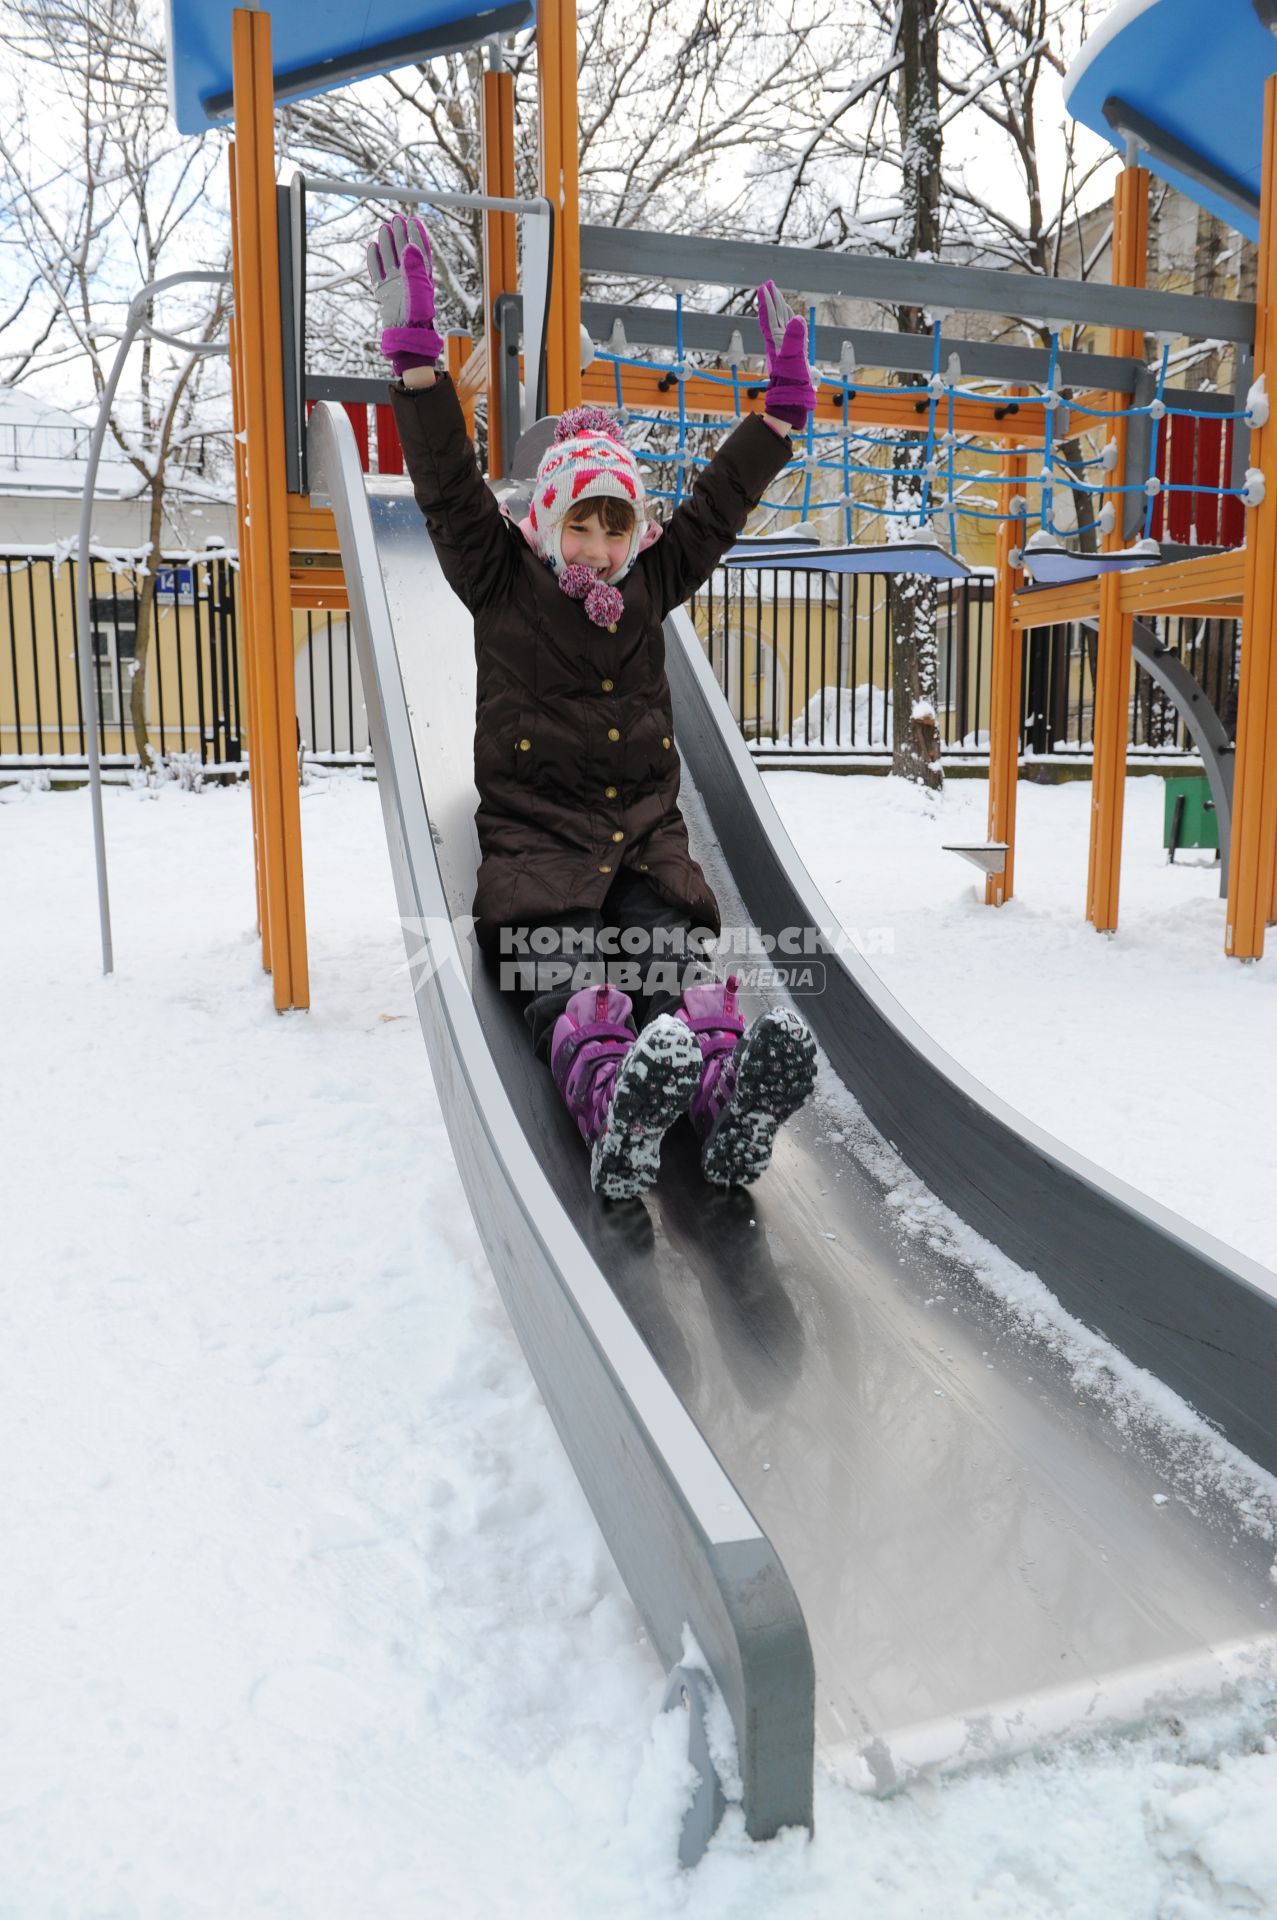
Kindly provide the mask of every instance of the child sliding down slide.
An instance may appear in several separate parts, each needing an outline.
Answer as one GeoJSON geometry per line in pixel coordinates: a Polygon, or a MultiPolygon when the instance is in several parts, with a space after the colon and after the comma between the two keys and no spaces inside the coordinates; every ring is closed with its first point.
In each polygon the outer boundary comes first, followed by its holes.
{"type": "Polygon", "coordinates": [[[663,1133],[686,1110],[700,1142],[704,1176],[723,1187],[755,1180],[768,1164],[778,1127],[804,1103],[815,1081],[815,1042],[797,1013],[775,1007],[746,1026],[736,1004],[736,978],[716,979],[709,944],[721,929],[716,901],[690,849],[678,802],[679,772],[661,621],[708,578],[789,456],[789,433],[804,426],[816,398],[806,352],[806,328],[768,282],[758,293],[768,379],[764,409],[734,429],[664,528],[649,517],[640,468],[609,414],[587,406],[566,412],[539,467],[527,520],[516,526],[480,476],[454,388],[440,371],[430,242],[420,221],[394,217],[367,250],[382,326],[381,349],[393,367],[392,401],[412,483],[447,580],[474,617],[477,670],[475,772],[480,863],[474,907],[478,943],[491,956],[524,956],[501,984],[523,989],[532,1041],[591,1151],[592,1186],[608,1199],[634,1198],[656,1180],[663,1133]],[[591,955],[625,955],[632,998],[591,955]],[[662,964],[634,965],[639,953],[662,955],[662,964]]]}

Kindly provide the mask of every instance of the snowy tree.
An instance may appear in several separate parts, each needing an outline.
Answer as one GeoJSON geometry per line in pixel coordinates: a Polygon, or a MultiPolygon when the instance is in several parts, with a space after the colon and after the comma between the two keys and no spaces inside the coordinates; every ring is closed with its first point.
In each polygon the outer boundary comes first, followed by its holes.
{"type": "MultiPolygon", "coordinates": [[[[279,141],[286,160],[304,171],[445,192],[475,194],[483,190],[479,106],[483,52],[478,48],[400,70],[334,93],[287,105],[280,114],[279,141]]],[[[382,371],[363,274],[363,250],[374,222],[400,209],[393,204],[371,205],[318,196],[308,204],[308,282],[307,323],[309,358],[329,372],[365,376],[382,371]]],[[[452,209],[426,212],[435,238],[434,265],[442,326],[474,333],[482,328],[482,227],[479,213],[452,209]]],[[[519,191],[536,192],[533,152],[526,137],[515,141],[524,174],[519,191]]],[[[516,70],[526,61],[526,50],[515,58],[516,70]]]]}
{"type": "MultiPolygon", "coordinates": [[[[940,255],[942,135],[939,108],[940,0],[901,0],[896,20],[901,62],[894,92],[900,140],[903,207],[899,245],[906,258],[936,259],[940,255]]],[[[895,574],[890,579],[889,603],[892,627],[893,689],[893,772],[935,789],[943,785],[938,713],[937,594],[934,579],[916,574],[895,574]]],[[[889,496],[892,532],[901,533],[914,521],[925,522],[929,488],[925,472],[928,444],[921,434],[900,434],[896,444],[889,496]]],[[[917,307],[897,308],[897,326],[901,332],[920,333],[928,319],[917,307]]]]}
{"type": "MultiPolygon", "coordinates": [[[[788,0],[783,8],[758,0],[639,0],[627,10],[585,0],[578,17],[581,208],[585,222],[757,237],[766,228],[763,209],[776,192],[767,164],[792,119],[810,117],[840,33],[853,38],[859,3],[822,10],[815,0],[788,0]]],[[[281,135],[285,156],[306,171],[322,171],[449,192],[478,193],[482,187],[479,105],[483,54],[477,49],[427,62],[284,110],[281,135]]],[[[318,198],[308,209],[308,335],[315,363],[363,376],[380,370],[359,263],[371,222],[393,210],[318,198]]],[[[444,327],[481,331],[481,217],[462,210],[430,213],[444,327]]],[[[521,33],[502,49],[515,83],[517,191],[536,193],[536,40],[521,33]]],[[[614,283],[587,274],[586,292],[638,301],[652,290],[633,280],[614,283]]]]}
{"type": "MultiPolygon", "coordinates": [[[[176,134],[169,115],[161,26],[148,0],[58,0],[58,4],[7,4],[0,8],[0,45],[8,56],[11,99],[0,125],[0,215],[6,283],[16,289],[0,335],[0,372],[10,383],[62,377],[75,397],[103,394],[129,302],[143,284],[180,269],[228,267],[228,234],[219,191],[225,168],[225,142],[215,133],[195,141],[176,134]]],[[[209,360],[145,339],[109,419],[109,434],[137,474],[138,493],[148,501],[148,540],[141,566],[129,713],[141,766],[154,762],[146,721],[146,667],[154,628],[155,561],[160,549],[167,500],[176,492],[218,496],[223,490],[206,471],[208,448],[229,437],[224,399],[219,423],[209,422],[202,404],[209,381],[209,360]]],[[[225,332],[228,291],[203,288],[189,297],[169,296],[155,325],[209,343],[225,332]]]]}

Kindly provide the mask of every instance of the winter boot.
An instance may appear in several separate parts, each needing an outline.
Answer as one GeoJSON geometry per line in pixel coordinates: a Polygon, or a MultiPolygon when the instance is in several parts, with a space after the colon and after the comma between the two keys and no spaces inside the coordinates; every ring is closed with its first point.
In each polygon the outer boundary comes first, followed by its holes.
{"type": "Polygon", "coordinates": [[[815,1043],[798,1014],[782,1008],[771,1008],[756,1018],[747,1031],[736,1004],[737,979],[730,975],[727,984],[686,987],[675,1016],[696,1035],[702,1058],[700,1081],[688,1107],[693,1126],[702,1144],[701,1168],[707,1180],[722,1186],[751,1183],[767,1168],[779,1126],[805,1102],[815,1082],[815,1043]]]}
{"type": "Polygon", "coordinates": [[[553,1078],[584,1139],[591,1147],[591,1182],[595,1191],[610,1199],[633,1198],[647,1189],[657,1178],[661,1140],[666,1130],[684,1110],[696,1088],[701,1068],[700,1054],[692,1036],[673,1016],[661,1015],[635,1037],[630,997],[616,989],[602,986],[578,990],[554,1025],[550,1053],[553,1078]]]}

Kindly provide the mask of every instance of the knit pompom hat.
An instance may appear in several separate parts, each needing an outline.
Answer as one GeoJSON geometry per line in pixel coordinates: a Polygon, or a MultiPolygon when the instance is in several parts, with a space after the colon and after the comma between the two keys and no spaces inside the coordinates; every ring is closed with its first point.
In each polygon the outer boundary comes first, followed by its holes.
{"type": "Polygon", "coordinates": [[[645,489],[637,461],[622,439],[620,427],[613,417],[598,407],[582,406],[568,410],[560,417],[553,442],[538,466],[528,523],[537,548],[556,575],[564,568],[561,540],[562,526],[572,508],[587,498],[610,497],[623,501],[633,509],[635,520],[627,557],[612,578],[613,585],[628,574],[639,552],[645,528],[645,489]]]}

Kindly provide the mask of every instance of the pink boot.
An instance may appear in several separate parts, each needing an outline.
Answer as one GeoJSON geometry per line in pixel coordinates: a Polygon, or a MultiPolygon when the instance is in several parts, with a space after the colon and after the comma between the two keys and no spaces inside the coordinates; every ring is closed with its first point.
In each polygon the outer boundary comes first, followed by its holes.
{"type": "Polygon", "coordinates": [[[688,1110],[702,1146],[702,1171],[708,1180],[723,1186],[751,1183],[768,1167],[778,1127],[806,1101],[815,1081],[815,1044],[808,1028],[795,1012],[778,1008],[766,1010],[746,1029],[736,1003],[737,978],[730,975],[727,984],[687,987],[675,1015],[696,1035],[702,1058],[700,1080],[688,1110]]]}
{"type": "Polygon", "coordinates": [[[594,1190],[611,1199],[633,1198],[647,1189],[658,1175],[661,1138],[695,1093],[701,1066],[700,1054],[692,1037],[674,1017],[662,1014],[635,1038],[630,997],[616,989],[601,985],[577,991],[555,1024],[550,1051],[553,1078],[584,1139],[591,1147],[591,1180],[594,1190]]]}

